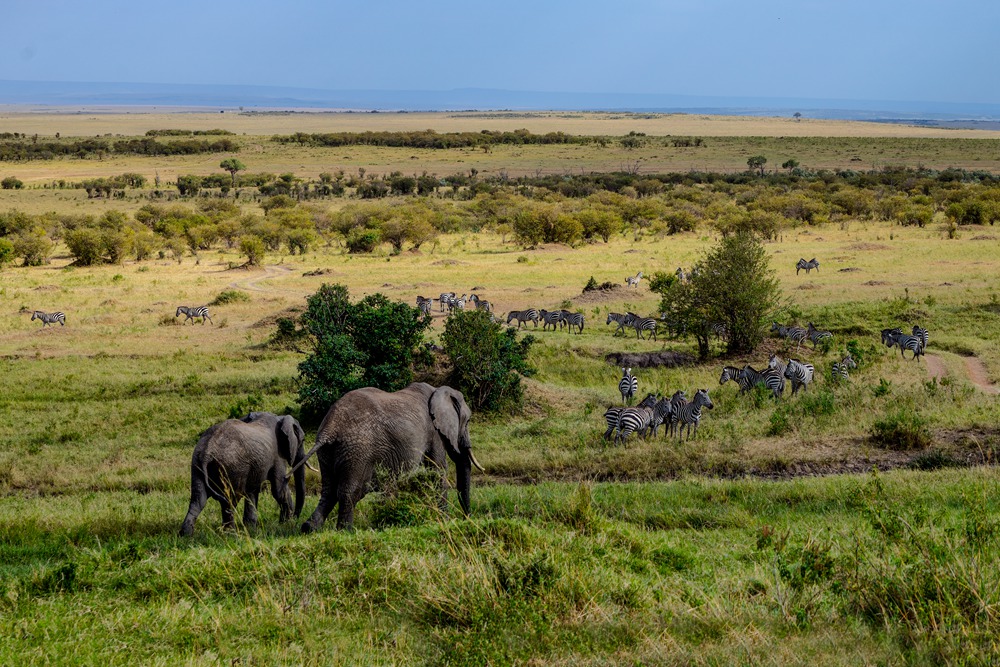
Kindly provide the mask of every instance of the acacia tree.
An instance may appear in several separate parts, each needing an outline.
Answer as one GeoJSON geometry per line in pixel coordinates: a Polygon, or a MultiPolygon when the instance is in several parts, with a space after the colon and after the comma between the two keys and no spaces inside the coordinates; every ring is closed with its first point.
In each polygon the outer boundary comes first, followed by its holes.
{"type": "Polygon", "coordinates": [[[766,250],[756,234],[744,232],[727,235],[696,265],[689,282],[663,281],[659,291],[663,296],[661,308],[671,323],[696,339],[700,358],[705,359],[709,353],[709,336],[712,324],[720,323],[725,325],[727,332],[727,352],[731,354],[751,354],[764,339],[767,324],[781,305],[781,290],[770,264],[766,250]]]}
{"type": "Polygon", "coordinates": [[[764,174],[764,168],[767,161],[766,157],[762,155],[748,157],[747,163],[749,170],[758,170],[762,177],[764,174]]]}
{"type": "Polygon", "coordinates": [[[238,172],[246,169],[246,165],[236,158],[229,158],[222,160],[219,166],[222,169],[229,172],[232,178],[232,186],[236,188],[236,175],[238,172]]]}

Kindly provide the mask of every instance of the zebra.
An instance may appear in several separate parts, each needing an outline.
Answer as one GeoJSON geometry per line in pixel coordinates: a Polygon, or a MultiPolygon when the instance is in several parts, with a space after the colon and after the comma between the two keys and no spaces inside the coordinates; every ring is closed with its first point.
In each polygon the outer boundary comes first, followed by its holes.
{"type": "Polygon", "coordinates": [[[743,367],[745,368],[739,370],[736,380],[740,383],[741,389],[746,384],[744,391],[748,391],[757,385],[761,385],[767,388],[773,395],[776,400],[784,394],[785,382],[782,373],[770,367],[760,371],[753,369],[749,364],[743,367]]]}
{"type": "Polygon", "coordinates": [[[635,329],[637,335],[637,339],[640,338],[643,331],[650,331],[652,339],[657,341],[657,336],[656,331],[657,323],[655,318],[649,317],[639,318],[641,317],[635,317],[627,324],[635,329]]]}
{"type": "Polygon", "coordinates": [[[724,366],[719,382],[722,385],[731,380],[737,383],[741,393],[748,391],[753,387],[748,380],[741,376],[742,369],[732,366],[724,366]]]}
{"type": "Polygon", "coordinates": [[[790,359],[784,370],[783,376],[792,381],[792,395],[794,396],[800,387],[807,388],[808,384],[812,381],[814,374],[814,365],[802,362],[796,359],[790,359]]]}
{"type": "Polygon", "coordinates": [[[445,308],[450,306],[451,302],[456,296],[456,292],[447,292],[439,294],[439,308],[440,312],[444,312],[445,308]]]}
{"type": "Polygon", "coordinates": [[[416,298],[416,305],[419,310],[426,315],[430,315],[432,308],[433,303],[433,299],[425,297],[418,295],[416,298]]]}
{"type": "Polygon", "coordinates": [[[628,286],[633,287],[637,287],[643,276],[643,272],[639,271],[635,276],[630,276],[626,277],[625,281],[628,286]]]}
{"type": "Polygon", "coordinates": [[[685,392],[682,390],[674,393],[669,399],[664,397],[655,404],[653,421],[651,423],[651,430],[654,437],[659,426],[664,425],[665,436],[676,422],[674,418],[678,407],[686,402],[685,392]]]}
{"type": "Polygon", "coordinates": [[[478,295],[474,294],[470,294],[469,300],[475,303],[476,310],[482,310],[488,313],[492,313],[493,309],[492,304],[487,300],[480,299],[478,295]]]}
{"type": "Polygon", "coordinates": [[[564,311],[561,311],[563,321],[566,322],[571,333],[574,326],[578,328],[578,333],[582,334],[583,328],[584,330],[585,319],[583,314],[564,311]]]}
{"type": "Polygon", "coordinates": [[[833,335],[831,331],[818,330],[812,322],[808,322],[807,337],[812,343],[815,350],[817,345],[817,344],[824,339],[832,339],[833,335]]]}
{"type": "Polygon", "coordinates": [[[63,312],[59,311],[48,313],[35,310],[32,315],[31,322],[37,319],[41,321],[43,328],[58,321],[61,326],[65,326],[65,316],[63,312]]]}
{"type": "Polygon", "coordinates": [[[678,267],[675,273],[680,283],[685,283],[689,280],[689,275],[684,271],[682,267],[678,267]]]}
{"type": "Polygon", "coordinates": [[[628,312],[624,314],[612,312],[609,312],[606,323],[609,325],[613,322],[617,322],[618,326],[613,334],[616,335],[620,332],[624,333],[624,328],[631,325],[631,321],[637,316],[634,313],[628,312]]]}
{"type": "Polygon", "coordinates": [[[903,334],[899,329],[886,329],[882,331],[882,342],[888,347],[899,347],[902,356],[905,360],[904,350],[911,350],[914,361],[924,354],[922,342],[922,338],[912,335],[903,334]]]}
{"type": "MultiPolygon", "coordinates": [[[[625,407],[621,406],[609,406],[603,415],[607,426],[607,428],[602,438],[608,440],[612,433],[617,430],[619,417],[625,407]]],[[[650,407],[655,404],[648,401],[654,395],[650,394],[639,404],[639,407],[650,407]]],[[[652,400],[655,402],[655,396],[652,400]]]]}
{"type": "Polygon", "coordinates": [[[549,311],[542,309],[539,313],[543,322],[543,331],[547,329],[548,326],[552,326],[554,331],[558,329],[559,325],[563,318],[561,311],[549,311]]]}
{"type": "Polygon", "coordinates": [[[917,325],[912,326],[912,335],[920,339],[922,348],[925,350],[927,346],[929,339],[929,334],[928,330],[917,325]]]}
{"type": "Polygon", "coordinates": [[[812,269],[816,269],[818,272],[819,266],[819,262],[815,257],[808,261],[807,262],[804,258],[800,258],[796,265],[796,273],[798,276],[800,269],[805,269],[808,275],[812,269]]]}
{"type": "Polygon", "coordinates": [[[836,381],[847,380],[849,377],[849,370],[858,368],[850,353],[848,354],[840,361],[835,361],[832,366],[832,378],[836,381]]]}
{"type": "Polygon", "coordinates": [[[679,439],[683,439],[684,426],[686,425],[688,430],[688,438],[690,441],[692,425],[694,428],[694,435],[696,436],[701,417],[702,407],[713,409],[714,405],[709,396],[707,389],[698,389],[690,402],[679,407],[677,413],[677,419],[680,426],[678,433],[679,439]]]}
{"type": "Polygon", "coordinates": [[[175,314],[175,318],[182,314],[186,314],[186,319],[181,323],[185,325],[188,320],[193,319],[200,318],[204,326],[205,320],[212,321],[207,306],[190,307],[184,306],[178,306],[175,314]]]}
{"type": "Polygon", "coordinates": [[[773,321],[771,331],[777,333],[779,337],[789,339],[796,343],[796,351],[800,344],[805,341],[808,336],[808,331],[800,327],[792,325],[786,326],[778,324],[776,321],[773,321]]]}
{"type": "Polygon", "coordinates": [[[651,393],[636,407],[625,407],[620,409],[617,425],[617,431],[614,442],[625,444],[628,436],[637,431],[640,436],[649,428],[654,417],[654,408],[657,400],[655,394],[651,393]]]}
{"type": "Polygon", "coordinates": [[[631,374],[631,368],[627,368],[622,367],[623,374],[618,386],[624,404],[630,404],[638,389],[638,381],[636,377],[631,374]]]}
{"type": "Polygon", "coordinates": [[[533,322],[536,329],[537,329],[539,318],[540,318],[538,309],[526,309],[528,310],[516,311],[510,311],[507,316],[507,324],[509,325],[511,321],[517,319],[519,329],[523,323],[526,327],[526,322],[531,321],[533,322]]]}

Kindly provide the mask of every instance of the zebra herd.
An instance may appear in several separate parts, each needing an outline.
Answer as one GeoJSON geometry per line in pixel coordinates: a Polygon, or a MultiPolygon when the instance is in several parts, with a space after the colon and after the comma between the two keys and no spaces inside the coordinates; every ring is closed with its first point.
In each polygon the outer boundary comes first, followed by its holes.
{"type": "Polygon", "coordinates": [[[585,324],[584,314],[563,309],[551,311],[543,309],[528,309],[526,310],[516,310],[508,312],[506,321],[508,325],[513,321],[517,320],[517,327],[520,328],[522,324],[526,327],[528,322],[533,322],[536,329],[540,320],[543,325],[543,332],[551,326],[554,331],[568,325],[568,329],[571,333],[576,328],[576,332],[582,334],[585,324]]]}
{"type": "Polygon", "coordinates": [[[614,333],[615,334],[622,331],[623,335],[626,328],[634,329],[638,338],[643,338],[643,332],[650,332],[650,335],[645,337],[647,339],[651,338],[657,341],[657,322],[655,318],[649,317],[641,317],[633,312],[621,313],[609,312],[606,323],[608,326],[613,322],[619,324],[614,333]]]}
{"type": "MultiPolygon", "coordinates": [[[[192,319],[201,319],[203,325],[207,319],[214,324],[209,314],[208,307],[203,305],[195,307],[181,306],[177,307],[174,318],[176,318],[183,314],[186,316],[182,324],[192,319]]],[[[48,313],[36,310],[32,314],[31,321],[40,320],[43,328],[58,322],[61,326],[65,326],[65,313],[58,311],[48,313]]]]}
{"type": "Polygon", "coordinates": [[[924,351],[929,340],[929,335],[928,330],[917,325],[912,326],[912,334],[904,334],[900,328],[895,328],[883,329],[881,332],[882,343],[891,349],[893,347],[898,347],[901,353],[901,357],[905,359],[904,351],[909,350],[912,352],[914,361],[924,355],[924,351]]]}
{"type": "Polygon", "coordinates": [[[828,339],[832,339],[833,334],[830,331],[820,330],[811,322],[809,322],[806,329],[795,325],[782,325],[775,321],[771,325],[771,333],[777,333],[779,338],[787,338],[796,344],[796,351],[804,340],[808,340],[812,343],[814,351],[821,341],[828,339]]]}
{"type": "MultiPolygon", "coordinates": [[[[468,303],[472,303],[475,309],[484,311],[491,315],[493,314],[493,305],[487,300],[481,299],[477,294],[473,293],[469,295],[463,293],[461,297],[457,297],[455,292],[440,293],[438,298],[439,304],[439,312],[444,312],[446,308],[450,312],[457,310],[465,310],[468,303]]],[[[434,297],[416,296],[416,305],[418,309],[426,315],[430,315],[433,309],[433,305],[434,297]]]]}
{"type": "Polygon", "coordinates": [[[714,408],[707,389],[698,389],[689,403],[683,390],[676,391],[668,398],[658,393],[650,393],[636,406],[632,408],[631,403],[638,389],[638,380],[631,372],[632,368],[621,368],[623,374],[618,386],[624,406],[609,406],[603,415],[607,426],[603,437],[606,441],[614,434],[614,444],[625,443],[631,434],[635,433],[644,438],[651,434],[655,437],[660,424],[664,426],[664,435],[673,436],[676,431],[679,439],[683,439],[684,428],[686,425],[688,439],[696,435],[703,407],[714,408]]]}
{"type": "Polygon", "coordinates": [[[808,275],[812,269],[819,270],[819,262],[815,257],[808,261],[801,257],[796,264],[796,275],[798,275],[800,270],[804,269],[808,275]]]}

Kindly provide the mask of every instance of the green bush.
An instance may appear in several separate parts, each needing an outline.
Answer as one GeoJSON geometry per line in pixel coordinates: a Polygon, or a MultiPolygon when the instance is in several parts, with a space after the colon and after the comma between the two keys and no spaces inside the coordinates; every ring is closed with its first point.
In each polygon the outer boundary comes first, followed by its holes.
{"type": "Polygon", "coordinates": [[[523,392],[520,382],[520,375],[530,376],[536,371],[528,363],[527,356],[535,338],[529,334],[518,341],[516,330],[494,322],[487,312],[477,311],[455,311],[447,320],[442,340],[445,351],[453,366],[449,384],[460,390],[473,410],[492,412],[519,410],[523,400],[523,392]]]}
{"type": "Polygon", "coordinates": [[[251,234],[240,237],[240,253],[247,257],[246,266],[259,266],[263,261],[266,251],[264,242],[258,235],[251,234]]]}
{"type": "Polygon", "coordinates": [[[4,189],[22,189],[24,186],[23,182],[17,178],[13,176],[8,176],[3,179],[0,183],[0,187],[4,189]]]}
{"type": "Polygon", "coordinates": [[[348,289],[341,285],[324,285],[308,299],[307,311],[299,319],[313,342],[312,352],[299,366],[299,397],[304,421],[313,423],[321,419],[331,404],[345,392],[362,387],[373,386],[386,391],[397,391],[412,382],[413,350],[419,345],[423,331],[430,325],[430,318],[422,315],[419,310],[401,302],[392,301],[377,292],[354,304],[350,303],[348,289]]]}
{"type": "Polygon", "coordinates": [[[12,262],[15,256],[14,247],[13,243],[4,238],[0,238],[0,268],[9,263],[12,262]]]}
{"type": "Polygon", "coordinates": [[[346,243],[349,252],[354,254],[361,253],[373,253],[381,242],[381,235],[379,231],[374,229],[354,228],[346,235],[346,243]]]}
{"type": "Polygon", "coordinates": [[[208,305],[213,306],[225,305],[233,303],[241,303],[248,302],[252,299],[249,294],[243,291],[231,289],[220,292],[208,305]]]}
{"type": "Polygon", "coordinates": [[[23,259],[24,266],[38,266],[47,263],[53,245],[43,229],[39,227],[27,229],[16,235],[13,240],[14,254],[23,259]]]}
{"type": "Polygon", "coordinates": [[[869,433],[871,441],[877,446],[887,449],[901,451],[923,449],[930,445],[931,437],[926,419],[909,409],[901,408],[895,412],[874,422],[869,433]]]}

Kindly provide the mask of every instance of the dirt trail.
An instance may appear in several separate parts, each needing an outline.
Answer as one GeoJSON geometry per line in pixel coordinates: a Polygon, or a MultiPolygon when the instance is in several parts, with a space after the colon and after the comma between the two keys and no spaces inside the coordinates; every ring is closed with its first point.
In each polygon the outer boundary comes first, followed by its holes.
{"type": "MultiPolygon", "coordinates": [[[[1000,387],[990,381],[986,367],[980,359],[974,356],[962,357],[968,379],[980,390],[986,393],[994,395],[1000,394],[1000,387]]],[[[924,355],[928,373],[933,378],[942,379],[948,375],[947,369],[940,358],[934,355],[924,355]]]]}
{"type": "Polygon", "coordinates": [[[292,271],[290,267],[279,265],[269,265],[264,267],[264,273],[255,275],[253,277],[241,280],[235,280],[228,287],[261,293],[279,293],[279,290],[260,286],[259,283],[279,276],[286,275],[292,271]]]}

